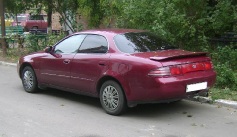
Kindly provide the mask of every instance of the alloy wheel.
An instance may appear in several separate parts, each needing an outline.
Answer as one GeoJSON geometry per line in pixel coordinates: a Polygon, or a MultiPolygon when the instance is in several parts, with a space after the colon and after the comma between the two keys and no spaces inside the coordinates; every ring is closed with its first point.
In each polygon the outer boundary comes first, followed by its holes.
{"type": "Polygon", "coordinates": [[[106,87],[103,92],[103,101],[106,107],[111,110],[115,110],[118,106],[119,102],[119,94],[115,87],[114,87],[110,85],[106,87]]]}
{"type": "Polygon", "coordinates": [[[32,88],[33,86],[33,81],[34,83],[33,79],[34,81],[33,76],[33,74],[29,71],[25,71],[23,77],[23,83],[26,89],[28,89],[28,90],[32,88]]]}

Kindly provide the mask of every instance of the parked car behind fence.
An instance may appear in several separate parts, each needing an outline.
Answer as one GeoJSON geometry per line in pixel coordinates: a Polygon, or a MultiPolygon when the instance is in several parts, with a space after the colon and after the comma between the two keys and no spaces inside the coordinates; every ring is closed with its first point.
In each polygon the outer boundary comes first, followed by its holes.
{"type": "Polygon", "coordinates": [[[47,16],[45,15],[36,15],[24,14],[21,14],[17,15],[17,21],[16,18],[12,25],[14,26],[18,26],[18,25],[23,27],[25,32],[26,30],[27,32],[31,30],[31,29],[40,30],[47,30],[47,16]]]}

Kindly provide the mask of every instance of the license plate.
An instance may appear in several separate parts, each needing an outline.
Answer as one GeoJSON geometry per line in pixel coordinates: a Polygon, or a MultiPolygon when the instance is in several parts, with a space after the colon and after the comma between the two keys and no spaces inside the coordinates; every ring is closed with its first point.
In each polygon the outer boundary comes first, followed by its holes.
{"type": "Polygon", "coordinates": [[[194,91],[203,90],[207,88],[207,82],[203,82],[201,83],[191,84],[187,85],[186,92],[190,92],[194,91]]]}

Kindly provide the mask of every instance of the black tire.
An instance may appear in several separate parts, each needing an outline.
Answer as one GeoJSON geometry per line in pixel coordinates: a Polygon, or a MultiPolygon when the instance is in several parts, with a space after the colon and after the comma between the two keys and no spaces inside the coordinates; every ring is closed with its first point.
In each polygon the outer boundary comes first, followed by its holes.
{"type": "Polygon", "coordinates": [[[26,66],[23,70],[21,74],[22,78],[22,83],[24,88],[26,92],[33,93],[37,92],[38,90],[38,84],[36,76],[34,71],[30,66],[26,66]]]}
{"type": "Polygon", "coordinates": [[[113,115],[120,115],[124,112],[125,112],[127,108],[126,99],[123,91],[121,87],[117,82],[111,80],[104,82],[100,90],[100,101],[103,108],[106,112],[107,113],[113,115]]]}
{"type": "Polygon", "coordinates": [[[28,32],[29,31],[25,26],[24,28],[24,32],[28,32]]]}

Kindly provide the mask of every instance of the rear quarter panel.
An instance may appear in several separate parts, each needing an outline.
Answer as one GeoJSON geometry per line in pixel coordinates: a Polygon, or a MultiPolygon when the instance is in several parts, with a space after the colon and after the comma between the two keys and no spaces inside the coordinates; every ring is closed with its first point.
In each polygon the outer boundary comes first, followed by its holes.
{"type": "Polygon", "coordinates": [[[149,59],[141,58],[132,56],[128,54],[122,54],[124,55],[118,54],[112,54],[110,59],[111,59],[110,71],[112,71],[107,74],[111,75],[111,74],[117,79],[118,79],[122,86],[128,100],[132,100],[135,96],[139,95],[141,90],[139,89],[149,88],[149,84],[150,78],[148,75],[149,71],[151,70],[162,66],[162,64],[158,62],[153,61],[149,59]]]}

